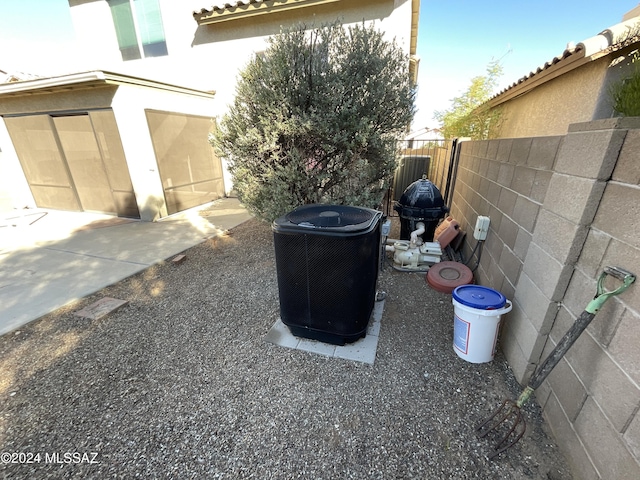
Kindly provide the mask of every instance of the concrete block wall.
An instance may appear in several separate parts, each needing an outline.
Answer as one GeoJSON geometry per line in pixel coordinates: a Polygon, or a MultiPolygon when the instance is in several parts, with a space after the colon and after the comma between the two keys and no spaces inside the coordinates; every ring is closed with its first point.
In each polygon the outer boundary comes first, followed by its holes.
{"type": "MultiPolygon", "coordinates": [[[[577,318],[595,293],[597,279],[606,265],[616,265],[640,274],[640,118],[630,119],[610,119],[571,125],[566,136],[468,142],[462,146],[452,212],[468,233],[467,254],[473,245],[472,229],[478,214],[491,216],[491,227],[476,275],[477,282],[498,289],[514,301],[514,309],[503,321],[500,345],[518,380],[524,384],[577,318]]],[[[639,281],[621,296],[610,299],[536,393],[536,397],[557,440],[573,467],[577,479],[640,478],[640,318],[640,285],[639,281]]],[[[609,279],[606,285],[610,290],[618,283],[609,279]]]]}

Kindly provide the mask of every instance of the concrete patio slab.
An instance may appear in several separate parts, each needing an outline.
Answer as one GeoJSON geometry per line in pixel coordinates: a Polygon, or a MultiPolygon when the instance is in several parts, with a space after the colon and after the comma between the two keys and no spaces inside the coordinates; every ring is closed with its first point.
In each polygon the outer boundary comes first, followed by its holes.
{"type": "Polygon", "coordinates": [[[77,300],[180,253],[209,238],[219,235],[252,217],[236,198],[225,198],[151,223],[97,214],[47,210],[43,209],[5,212],[0,221],[0,336],[71,302],[77,300]]]}

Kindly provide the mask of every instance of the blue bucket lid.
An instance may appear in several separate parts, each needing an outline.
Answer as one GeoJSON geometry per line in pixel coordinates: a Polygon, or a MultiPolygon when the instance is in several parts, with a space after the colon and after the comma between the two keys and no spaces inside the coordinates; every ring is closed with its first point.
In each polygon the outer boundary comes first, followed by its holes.
{"type": "Polygon", "coordinates": [[[506,302],[506,297],[499,292],[490,288],[476,285],[463,285],[454,289],[452,293],[453,298],[459,303],[469,307],[482,310],[499,309],[505,306],[506,302]]]}

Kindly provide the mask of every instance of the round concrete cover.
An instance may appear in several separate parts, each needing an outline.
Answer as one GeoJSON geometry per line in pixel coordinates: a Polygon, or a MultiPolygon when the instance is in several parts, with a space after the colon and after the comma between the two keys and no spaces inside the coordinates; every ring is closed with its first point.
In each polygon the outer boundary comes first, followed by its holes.
{"type": "Polygon", "coordinates": [[[444,293],[451,294],[454,289],[459,286],[473,283],[473,274],[469,268],[462,263],[450,261],[444,261],[431,266],[426,276],[426,280],[430,287],[437,291],[444,293]]]}

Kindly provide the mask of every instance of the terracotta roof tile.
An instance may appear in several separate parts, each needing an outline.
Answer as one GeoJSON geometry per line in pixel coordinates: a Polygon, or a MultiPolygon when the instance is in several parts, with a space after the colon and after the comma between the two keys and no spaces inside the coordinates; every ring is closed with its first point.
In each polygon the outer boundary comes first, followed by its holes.
{"type": "Polygon", "coordinates": [[[530,72],[492,97],[493,100],[517,86],[531,79],[535,76],[562,62],[566,62],[569,59],[582,58],[594,56],[598,57],[617,49],[640,40],[640,17],[635,17],[628,20],[607,28],[597,35],[584,40],[576,45],[569,44],[562,54],[554,58],[540,66],[534,71],[530,72]]]}

